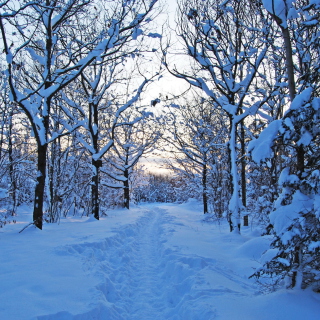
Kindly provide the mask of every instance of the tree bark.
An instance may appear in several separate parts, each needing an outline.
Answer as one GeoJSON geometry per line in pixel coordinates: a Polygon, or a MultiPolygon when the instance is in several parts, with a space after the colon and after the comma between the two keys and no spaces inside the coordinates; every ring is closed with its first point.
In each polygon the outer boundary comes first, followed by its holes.
{"type": "Polygon", "coordinates": [[[55,141],[54,141],[51,146],[51,157],[49,161],[48,159],[48,170],[49,188],[49,192],[50,196],[49,203],[49,218],[51,223],[55,222],[54,221],[54,196],[55,198],[54,189],[54,166],[56,153],[55,152],[55,141]]]}
{"type": "Polygon", "coordinates": [[[291,287],[294,288],[296,287],[301,288],[303,279],[303,274],[300,269],[301,263],[301,248],[299,245],[295,247],[294,255],[294,259],[293,264],[295,265],[296,269],[297,270],[293,271],[291,281],[291,287]]]}
{"type": "Polygon", "coordinates": [[[297,167],[298,175],[301,179],[302,174],[304,171],[304,165],[305,153],[303,145],[299,145],[301,146],[298,146],[296,151],[297,153],[297,167]]]}
{"type": "Polygon", "coordinates": [[[92,159],[92,164],[94,172],[94,173],[92,176],[91,190],[92,204],[91,208],[93,216],[98,220],[99,220],[99,161],[94,161],[96,160],[92,159]]]}
{"type": "Polygon", "coordinates": [[[16,210],[17,204],[17,185],[16,180],[14,174],[14,165],[13,152],[12,133],[12,126],[13,128],[12,119],[13,114],[11,111],[10,113],[9,127],[8,138],[8,148],[9,168],[9,173],[11,184],[11,190],[13,203],[11,216],[12,215],[14,215],[16,210]]]}
{"type": "Polygon", "coordinates": [[[240,189],[239,186],[239,182],[237,162],[236,153],[237,155],[236,148],[237,136],[236,134],[237,130],[237,126],[232,116],[230,116],[230,139],[228,145],[228,149],[230,165],[231,194],[231,198],[229,204],[229,217],[228,219],[230,227],[230,231],[233,232],[240,233],[240,205],[239,200],[240,202],[239,193],[240,189]]]}
{"type": "Polygon", "coordinates": [[[128,169],[125,169],[124,174],[125,181],[123,182],[124,186],[124,207],[128,209],[129,209],[130,205],[130,198],[129,181],[129,174],[128,169]]]}
{"type": "Polygon", "coordinates": [[[245,208],[246,206],[247,195],[246,184],[246,161],[245,156],[246,152],[245,143],[245,133],[243,121],[241,121],[241,126],[240,131],[241,129],[241,137],[240,141],[241,145],[241,189],[242,203],[245,208]]]}
{"type": "Polygon", "coordinates": [[[38,145],[37,150],[37,168],[38,170],[37,181],[35,189],[35,195],[33,215],[33,221],[36,227],[37,227],[42,230],[43,222],[43,206],[45,186],[46,177],[47,145],[48,144],[43,144],[45,145],[38,145]]]}
{"type": "MultiPolygon", "coordinates": [[[[96,160],[92,158],[92,165],[93,173],[91,179],[91,212],[95,219],[99,220],[99,216],[100,216],[99,212],[100,208],[99,203],[99,190],[100,170],[102,159],[96,160]]],[[[90,131],[92,138],[92,142],[96,155],[99,151],[99,129],[98,104],[91,102],[89,104],[89,117],[90,131]]],[[[95,96],[96,92],[94,88],[92,96],[95,96]]]]}
{"type": "MultiPolygon", "coordinates": [[[[293,101],[296,95],[296,90],[294,76],[294,71],[293,54],[290,36],[289,28],[287,26],[286,28],[281,25],[280,18],[274,17],[281,29],[284,42],[286,58],[286,68],[287,72],[289,93],[291,102],[293,101]]],[[[301,288],[303,274],[300,269],[301,263],[301,247],[296,245],[294,253],[294,261],[295,269],[292,274],[291,281],[291,287],[294,288],[296,287],[301,288]]],[[[304,171],[304,164],[305,152],[304,147],[301,145],[296,148],[297,166],[297,175],[301,178],[304,171]]]]}
{"type": "Polygon", "coordinates": [[[207,165],[205,164],[203,165],[202,178],[203,196],[203,208],[204,214],[208,213],[208,207],[207,190],[207,165]]]}
{"type": "Polygon", "coordinates": [[[296,93],[295,87],[294,72],[294,67],[292,53],[292,48],[291,43],[289,30],[288,28],[284,28],[280,25],[284,41],[286,57],[286,67],[288,79],[288,83],[290,99],[292,102],[295,97],[296,93]]]}

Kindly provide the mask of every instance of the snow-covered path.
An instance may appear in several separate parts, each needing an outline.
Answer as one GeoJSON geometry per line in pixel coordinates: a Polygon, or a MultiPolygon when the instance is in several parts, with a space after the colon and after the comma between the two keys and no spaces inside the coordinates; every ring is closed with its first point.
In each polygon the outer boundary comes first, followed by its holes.
{"type": "Polygon", "coordinates": [[[165,284],[159,276],[161,272],[160,266],[161,258],[161,213],[158,211],[150,211],[142,220],[138,230],[130,239],[131,241],[124,239],[123,246],[123,253],[126,257],[124,261],[124,270],[119,270],[114,268],[112,279],[114,288],[118,293],[119,298],[118,302],[128,316],[130,315],[130,319],[161,319],[163,313],[166,308],[166,304],[162,297],[162,295],[165,284]],[[125,273],[125,278],[122,277],[125,273]]]}
{"type": "Polygon", "coordinates": [[[7,247],[3,246],[1,254],[7,259],[0,261],[0,298],[3,303],[0,307],[0,319],[19,320],[166,320],[257,320],[279,319],[284,320],[316,320],[320,311],[320,297],[310,292],[299,292],[284,290],[268,295],[262,294],[253,279],[247,279],[254,267],[258,266],[257,259],[267,245],[267,240],[260,237],[254,237],[249,229],[243,231],[242,236],[230,234],[226,226],[204,222],[197,203],[191,202],[185,205],[148,205],[135,208],[129,211],[121,210],[111,212],[107,218],[95,221],[68,220],[58,225],[46,225],[44,231],[29,230],[17,236],[16,230],[21,228],[14,224],[4,232],[0,233],[0,239],[7,241],[7,247]],[[39,243],[36,248],[34,242],[39,243]]]}
{"type": "MultiPolygon", "coordinates": [[[[96,287],[100,294],[98,307],[92,309],[90,313],[86,313],[86,317],[93,316],[103,319],[108,316],[112,319],[130,319],[135,320],[148,319],[214,319],[216,314],[215,306],[210,302],[213,296],[227,294],[243,295],[241,293],[219,285],[216,289],[210,288],[209,280],[205,278],[209,269],[213,278],[215,272],[220,277],[231,276],[214,264],[212,264],[213,260],[192,254],[182,254],[178,249],[179,245],[174,249],[165,245],[174,232],[176,227],[183,227],[182,223],[177,221],[164,209],[156,207],[146,211],[144,216],[138,220],[134,228],[130,226],[118,232],[115,236],[109,239],[108,246],[102,257],[99,252],[88,253],[87,249],[80,248],[79,253],[86,256],[91,256],[90,260],[84,258],[85,263],[90,264],[85,268],[92,271],[92,257],[96,260],[95,268],[104,282],[96,287]],[[109,305],[107,311],[101,306],[109,305]],[[100,259],[98,264],[96,256],[100,259]]],[[[233,280],[230,287],[234,287],[233,280]]]]}
{"type": "Polygon", "coordinates": [[[108,242],[108,246],[101,256],[100,249],[86,248],[76,246],[78,252],[83,256],[91,256],[91,260],[85,259],[86,269],[92,271],[92,261],[95,261],[94,268],[103,280],[96,288],[100,293],[98,306],[91,310],[91,316],[97,316],[102,319],[107,316],[113,319],[130,319],[134,320],[147,319],[215,319],[217,314],[215,299],[226,296],[229,298],[249,297],[257,292],[256,287],[224,267],[214,259],[197,255],[196,253],[188,254],[180,252],[181,244],[176,246],[175,250],[165,245],[177,228],[186,227],[165,209],[155,207],[146,211],[145,215],[138,220],[134,228],[130,226],[117,232],[108,242]],[[102,307],[109,304],[107,311],[102,307]]]}
{"type": "MultiPolygon", "coordinates": [[[[201,319],[215,319],[219,313],[216,306],[223,307],[223,300],[250,298],[257,293],[257,288],[212,257],[213,253],[209,248],[200,248],[195,252],[183,252],[182,248],[190,241],[199,247],[199,239],[191,239],[192,227],[182,220],[178,220],[174,214],[170,214],[170,210],[176,207],[165,206],[149,206],[142,217],[138,219],[134,225],[129,225],[122,229],[115,230],[115,235],[108,238],[106,243],[88,243],[73,245],[66,250],[70,252],[75,252],[81,259],[87,273],[93,274],[100,279],[100,283],[95,287],[95,300],[90,311],[78,315],[63,314],[68,319],[128,319],[132,320],[201,319]],[[182,235],[183,239],[174,239],[174,233],[182,235]],[[187,229],[188,233],[184,239],[183,230],[187,229]],[[204,249],[208,254],[203,254],[204,249]]],[[[43,320],[58,319],[63,315],[59,313],[54,315],[38,317],[43,320]]],[[[197,234],[200,230],[193,229],[197,234]]]]}
{"type": "Polygon", "coordinates": [[[161,225],[161,217],[160,212],[153,211],[149,213],[148,221],[145,227],[141,230],[132,244],[133,249],[132,254],[132,260],[129,269],[130,270],[129,279],[135,279],[128,284],[128,291],[125,295],[124,304],[128,306],[128,313],[134,319],[160,319],[166,307],[166,302],[162,297],[163,290],[167,284],[159,276],[161,273],[161,225]]]}

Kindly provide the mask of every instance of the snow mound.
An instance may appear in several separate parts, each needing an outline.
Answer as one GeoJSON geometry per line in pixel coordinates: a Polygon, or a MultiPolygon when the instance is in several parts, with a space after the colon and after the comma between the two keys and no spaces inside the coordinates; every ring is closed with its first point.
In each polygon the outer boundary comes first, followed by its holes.
{"type": "Polygon", "coordinates": [[[258,260],[262,255],[269,247],[270,243],[270,238],[268,237],[258,237],[249,240],[239,247],[238,252],[244,256],[249,257],[247,258],[258,260]]]}

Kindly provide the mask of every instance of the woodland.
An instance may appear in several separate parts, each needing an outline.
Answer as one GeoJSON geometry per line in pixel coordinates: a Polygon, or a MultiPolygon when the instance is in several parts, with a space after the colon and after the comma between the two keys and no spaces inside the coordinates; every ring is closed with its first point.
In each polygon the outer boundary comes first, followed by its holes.
{"type": "Polygon", "coordinates": [[[275,281],[288,280],[288,288],[320,288],[320,0],[178,0],[173,23],[166,22],[166,0],[7,0],[0,3],[0,41],[1,47],[0,96],[0,227],[15,223],[17,207],[27,204],[33,208],[33,224],[39,229],[70,216],[92,216],[98,220],[114,209],[142,203],[186,203],[190,198],[202,201],[204,214],[214,221],[227,220],[230,232],[240,234],[245,221],[260,228],[262,235],[272,235],[269,259],[252,277],[275,276],[275,281]],[[186,85],[186,91],[177,94],[165,87],[158,90],[158,84],[167,77],[172,77],[186,85]],[[150,172],[141,159],[159,157],[167,173],[150,172]]]}

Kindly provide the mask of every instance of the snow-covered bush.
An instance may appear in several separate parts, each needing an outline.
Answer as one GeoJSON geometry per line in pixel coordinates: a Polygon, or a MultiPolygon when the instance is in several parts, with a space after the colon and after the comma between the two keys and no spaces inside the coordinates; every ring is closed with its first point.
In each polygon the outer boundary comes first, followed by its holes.
{"type": "MultiPolygon", "coordinates": [[[[319,146],[320,120],[319,114],[320,106],[320,99],[312,97],[313,90],[309,87],[294,99],[290,108],[281,122],[276,131],[269,135],[270,142],[279,137],[289,147],[296,149],[296,157],[303,157],[302,161],[298,159],[296,167],[284,168],[278,182],[282,190],[274,205],[274,209],[270,214],[270,222],[273,230],[274,238],[270,248],[274,253],[271,259],[267,260],[262,268],[256,271],[255,275],[259,277],[265,274],[277,276],[277,280],[285,278],[290,279],[288,286],[293,287],[304,287],[318,284],[320,279],[320,182],[319,159],[314,156],[320,152],[319,146]]],[[[259,139],[251,144],[253,158],[261,160],[258,150],[259,139]]]]}

